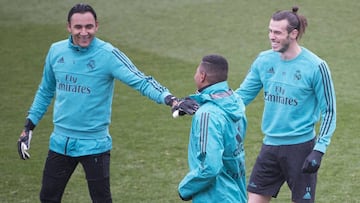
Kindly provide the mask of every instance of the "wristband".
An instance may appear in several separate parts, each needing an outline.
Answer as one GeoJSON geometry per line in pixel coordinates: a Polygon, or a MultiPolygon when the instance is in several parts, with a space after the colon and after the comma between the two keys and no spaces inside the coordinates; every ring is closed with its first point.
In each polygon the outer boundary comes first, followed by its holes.
{"type": "Polygon", "coordinates": [[[26,131],[33,130],[36,126],[37,125],[33,124],[33,122],[28,118],[27,118],[24,126],[26,131]]]}
{"type": "Polygon", "coordinates": [[[165,97],[165,104],[169,106],[172,106],[174,101],[178,99],[176,97],[172,95],[169,95],[165,97]]]}

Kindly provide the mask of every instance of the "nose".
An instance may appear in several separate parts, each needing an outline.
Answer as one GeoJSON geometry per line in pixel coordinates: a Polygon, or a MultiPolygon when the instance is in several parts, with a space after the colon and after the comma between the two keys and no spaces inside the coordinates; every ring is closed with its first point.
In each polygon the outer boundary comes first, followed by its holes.
{"type": "Polygon", "coordinates": [[[82,28],[80,31],[80,35],[84,35],[84,36],[88,34],[87,30],[85,29],[87,28],[82,28]]]}
{"type": "Polygon", "coordinates": [[[275,39],[275,35],[271,32],[270,33],[269,31],[268,36],[270,40],[274,40],[275,39]]]}

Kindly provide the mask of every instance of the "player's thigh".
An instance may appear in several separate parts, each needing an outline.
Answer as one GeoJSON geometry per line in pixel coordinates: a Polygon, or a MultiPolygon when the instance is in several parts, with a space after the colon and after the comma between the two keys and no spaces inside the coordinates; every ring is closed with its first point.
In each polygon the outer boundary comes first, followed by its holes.
{"type": "Polygon", "coordinates": [[[112,202],[110,187],[109,173],[110,161],[110,151],[104,153],[93,155],[82,157],[80,162],[83,166],[85,172],[88,185],[89,192],[93,202],[101,202],[108,203],[112,202]]]}
{"type": "Polygon", "coordinates": [[[110,174],[110,151],[109,151],[99,154],[92,155],[86,156],[81,158],[80,161],[84,169],[86,175],[86,179],[89,181],[102,180],[100,179],[108,178],[110,174]]]}
{"type": "Polygon", "coordinates": [[[269,203],[271,199],[271,196],[265,196],[249,192],[248,195],[248,203],[269,203]]]}
{"type": "Polygon", "coordinates": [[[249,179],[247,188],[248,192],[249,192],[266,196],[271,196],[276,197],[280,189],[282,184],[285,182],[285,178],[279,164],[279,146],[262,145],[262,147],[256,161],[249,179]]]}
{"type": "Polygon", "coordinates": [[[302,166],[307,156],[312,152],[316,140],[310,140],[310,141],[303,143],[291,146],[282,153],[287,155],[287,178],[287,182],[292,193],[292,201],[299,203],[305,203],[314,202],[316,186],[317,178],[317,173],[308,174],[302,172],[302,166]]]}
{"type": "Polygon", "coordinates": [[[45,163],[43,174],[41,191],[40,192],[40,198],[41,202],[60,202],[67,183],[71,176],[78,163],[75,158],[69,157],[56,153],[52,151],[49,151],[48,156],[45,163]]]}
{"type": "Polygon", "coordinates": [[[314,140],[311,140],[304,143],[297,144],[293,145],[283,146],[281,149],[281,160],[285,160],[280,163],[285,175],[285,177],[290,187],[290,189],[295,189],[297,185],[301,183],[303,179],[308,179],[312,177],[302,172],[302,167],[304,162],[307,157],[312,151],[314,147],[314,140]]]}
{"type": "Polygon", "coordinates": [[[45,164],[43,174],[44,176],[48,176],[52,177],[56,179],[68,179],[71,175],[76,167],[78,163],[76,159],[77,158],[70,157],[54,152],[50,150],[48,153],[45,164]]]}

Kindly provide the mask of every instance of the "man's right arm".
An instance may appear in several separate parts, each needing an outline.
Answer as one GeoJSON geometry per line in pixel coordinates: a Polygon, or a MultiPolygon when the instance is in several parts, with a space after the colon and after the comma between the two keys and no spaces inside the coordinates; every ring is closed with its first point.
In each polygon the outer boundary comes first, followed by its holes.
{"type": "Polygon", "coordinates": [[[258,94],[262,88],[263,86],[260,77],[260,75],[257,70],[253,65],[248,72],[245,78],[238,89],[235,90],[236,93],[240,96],[243,101],[245,105],[248,105],[251,101],[255,99],[255,98],[258,94]]]}
{"type": "Polygon", "coordinates": [[[35,97],[27,115],[25,124],[23,129],[17,142],[18,150],[19,155],[21,159],[29,159],[31,155],[27,152],[30,148],[30,142],[32,137],[32,133],[34,129],[37,124],[41,119],[47,110],[55,93],[56,84],[55,77],[53,71],[51,67],[50,59],[50,50],[45,62],[42,80],[36,93],[35,97]]]}
{"type": "Polygon", "coordinates": [[[47,55],[44,67],[42,79],[35,96],[32,104],[28,112],[28,113],[27,119],[31,119],[32,123],[36,125],[46,112],[54,96],[56,88],[56,82],[54,73],[51,66],[50,55],[50,50],[48,55],[47,55]]]}

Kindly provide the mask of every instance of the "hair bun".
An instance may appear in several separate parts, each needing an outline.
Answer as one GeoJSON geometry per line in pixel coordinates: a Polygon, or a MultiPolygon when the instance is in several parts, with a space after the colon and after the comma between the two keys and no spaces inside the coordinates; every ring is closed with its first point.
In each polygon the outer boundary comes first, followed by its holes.
{"type": "Polygon", "coordinates": [[[299,7],[295,6],[293,7],[292,8],[292,12],[297,13],[297,12],[299,9],[299,7]]]}

